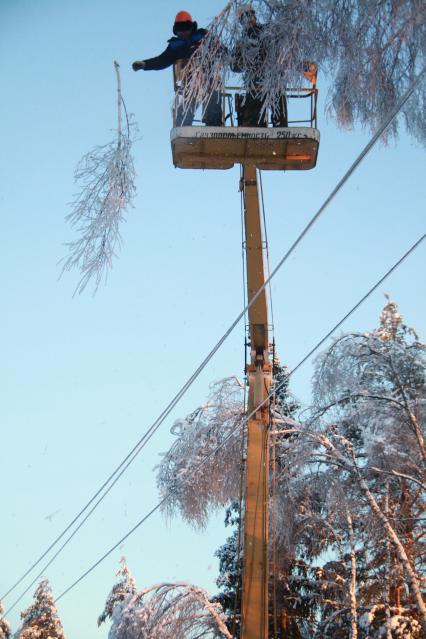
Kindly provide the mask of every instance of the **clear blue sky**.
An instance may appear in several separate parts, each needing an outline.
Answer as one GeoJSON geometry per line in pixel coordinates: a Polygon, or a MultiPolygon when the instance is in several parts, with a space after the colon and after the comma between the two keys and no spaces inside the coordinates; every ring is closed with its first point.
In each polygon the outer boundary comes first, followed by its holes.
{"type": "MultiPolygon", "coordinates": [[[[2,307],[1,428],[2,519],[0,553],[0,592],[4,592],[69,521],[150,425],[242,308],[241,237],[237,168],[227,172],[196,172],[173,169],[169,144],[171,72],[133,73],[130,62],[162,52],[177,10],[190,10],[202,26],[223,7],[223,0],[189,1],[184,5],[168,0],[148,4],[131,0],[0,0],[1,136],[0,174],[2,307]],[[135,114],[143,138],[135,147],[138,196],[123,231],[124,247],[107,283],[94,298],[88,293],[72,299],[78,275],[70,274],[58,282],[57,261],[65,254],[62,244],[72,238],[64,219],[74,192],[73,171],[80,157],[95,145],[111,141],[116,121],[114,58],[121,62],[123,93],[129,110],[135,114]]],[[[273,283],[276,338],[282,360],[292,367],[424,231],[426,191],[424,151],[402,131],[398,143],[375,148],[273,283]]],[[[157,515],[58,605],[68,639],[102,639],[108,627],[96,628],[96,620],[111,587],[120,556],[124,553],[140,587],[164,580],[189,580],[213,591],[218,562],[212,555],[225,538],[221,512],[204,533],[197,533],[176,520],[168,523],[157,515]]],[[[173,439],[168,430],[174,420],[202,402],[213,379],[243,372],[243,327],[236,330],[151,443],[47,575],[57,596],[146,512],[157,500],[152,469],[173,439]]],[[[271,261],[274,266],[368,140],[367,132],[339,130],[324,117],[325,89],[320,96],[321,144],[317,168],[311,172],[264,173],[271,261]]],[[[396,299],[405,318],[426,340],[425,245],[349,320],[344,330],[369,330],[375,327],[387,292],[396,299]]],[[[309,402],[311,367],[308,363],[293,379],[292,390],[304,403],[309,402]]],[[[29,593],[9,619],[16,630],[19,611],[31,601],[29,593]]],[[[318,84],[323,88],[327,79],[320,75],[318,84]]]]}

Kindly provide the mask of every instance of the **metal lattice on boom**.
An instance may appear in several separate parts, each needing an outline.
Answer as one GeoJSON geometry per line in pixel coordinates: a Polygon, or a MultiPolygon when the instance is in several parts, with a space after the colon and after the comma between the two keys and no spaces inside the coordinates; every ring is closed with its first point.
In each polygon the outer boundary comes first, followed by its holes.
{"type": "Polygon", "coordinates": [[[247,446],[244,497],[244,534],[241,621],[241,639],[269,639],[269,561],[268,557],[270,446],[270,412],[267,400],[272,382],[272,364],[270,352],[267,292],[264,286],[265,281],[264,248],[258,190],[257,170],[306,170],[316,167],[320,136],[316,126],[317,89],[315,84],[310,88],[292,88],[287,90],[287,98],[308,98],[311,116],[305,120],[290,121],[286,127],[257,126],[235,126],[236,119],[234,105],[241,98],[238,87],[225,87],[221,95],[223,120],[222,126],[177,126],[177,115],[181,89],[178,65],[174,71],[175,100],[171,138],[173,162],[177,168],[206,169],[228,169],[239,163],[242,168],[240,187],[243,193],[247,290],[248,303],[264,288],[249,308],[250,357],[247,367],[249,389],[248,400],[247,446]]]}

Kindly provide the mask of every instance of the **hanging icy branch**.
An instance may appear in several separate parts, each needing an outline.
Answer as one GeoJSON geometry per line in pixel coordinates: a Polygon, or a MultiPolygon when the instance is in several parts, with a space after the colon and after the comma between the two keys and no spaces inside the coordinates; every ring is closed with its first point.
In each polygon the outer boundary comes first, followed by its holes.
{"type": "Polygon", "coordinates": [[[172,639],[214,639],[219,637],[231,639],[231,635],[226,627],[224,614],[219,604],[211,602],[209,594],[201,588],[185,583],[162,583],[148,588],[125,600],[123,604],[114,608],[113,623],[109,635],[109,639],[172,639]]]}
{"type": "Polygon", "coordinates": [[[164,456],[157,470],[157,484],[162,494],[173,491],[166,505],[166,512],[170,515],[180,512],[184,519],[198,526],[205,526],[210,511],[227,504],[238,497],[242,440],[241,427],[244,416],[243,394],[241,385],[236,378],[227,378],[213,385],[206,405],[200,407],[185,419],[175,423],[173,430],[178,439],[164,456]],[[199,471],[193,472],[202,460],[207,460],[199,471]]]}
{"type": "Polygon", "coordinates": [[[132,205],[132,201],[136,193],[134,164],[132,154],[132,145],[137,133],[137,127],[132,117],[125,112],[126,124],[123,128],[122,106],[125,107],[121,92],[120,76],[118,63],[114,61],[117,83],[118,120],[116,139],[103,146],[97,146],[81,159],[75,171],[75,180],[81,189],[72,204],[72,211],[65,219],[77,233],[77,239],[65,244],[68,248],[68,257],[62,259],[62,273],[75,269],[80,272],[80,280],[74,292],[82,293],[90,281],[94,282],[95,293],[102,280],[106,280],[109,271],[121,245],[120,227],[125,220],[124,213],[132,205]]]}
{"type": "MultiPolygon", "coordinates": [[[[243,89],[261,98],[265,109],[277,110],[279,98],[286,86],[301,86],[304,82],[303,71],[308,61],[314,61],[322,73],[322,77],[329,87],[327,111],[341,126],[351,127],[356,121],[374,130],[426,65],[426,6],[423,0],[371,0],[348,2],[339,0],[254,0],[249,3],[238,0],[231,0],[209,26],[209,33],[185,69],[184,102],[187,107],[195,101],[205,105],[213,90],[219,88],[230,79],[231,69],[242,74],[243,89]],[[247,4],[255,10],[258,24],[263,26],[255,36],[239,18],[239,8],[247,4]]],[[[426,144],[426,122],[424,116],[426,101],[426,83],[424,80],[404,108],[405,123],[411,134],[426,144]]],[[[390,133],[397,134],[397,122],[390,133]]],[[[233,85],[241,79],[233,78],[233,85]]]]}

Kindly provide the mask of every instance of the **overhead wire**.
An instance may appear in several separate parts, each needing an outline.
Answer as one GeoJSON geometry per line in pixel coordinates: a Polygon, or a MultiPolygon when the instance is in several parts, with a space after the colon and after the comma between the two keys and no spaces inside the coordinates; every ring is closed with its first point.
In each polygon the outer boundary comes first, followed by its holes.
{"type": "Polygon", "coordinates": [[[99,500],[90,513],[94,511],[142,449],[155,433],[177,404],[198,377],[250,308],[280,269],[321,216],[343,186],[376,143],[423,79],[426,72],[426,65],[413,81],[404,95],[383,121],[381,125],[346,172],[316,213],[302,231],[252,298],[246,305],[194,372],[183,385],[164,410],[148,429],[122,461],[97,491],[61,533],[56,538],[42,554],[1,598],[3,600],[21,583],[58,543],[88,509],[93,502],[101,495],[99,500]],[[112,485],[102,494],[105,489],[118,473],[120,473],[112,485]]]}
{"type": "Polygon", "coordinates": [[[217,447],[195,465],[185,478],[176,483],[175,487],[167,492],[160,501],[117,542],[106,552],[76,580],[59,595],[55,600],[56,603],[72,590],[115,550],[125,541],[150,517],[161,508],[164,503],[179,489],[180,485],[188,480],[188,476],[190,477],[197,473],[207,462],[210,458],[217,454],[235,433],[236,429],[241,427],[249,421],[253,415],[273,397],[287,382],[290,378],[323,344],[372,294],[418,247],[426,238],[426,232],[410,247],[398,261],[391,266],[388,270],[362,297],[327,333],[299,362],[269,394],[227,435],[217,447]]]}
{"type": "Polygon", "coordinates": [[[12,603],[6,611],[5,615],[10,613],[38,580],[44,575],[46,571],[74,537],[94,511],[120,478],[127,468],[127,464],[120,473],[116,477],[105,492],[89,511],[87,514],[50,559],[43,567],[17,599],[12,603]]]}

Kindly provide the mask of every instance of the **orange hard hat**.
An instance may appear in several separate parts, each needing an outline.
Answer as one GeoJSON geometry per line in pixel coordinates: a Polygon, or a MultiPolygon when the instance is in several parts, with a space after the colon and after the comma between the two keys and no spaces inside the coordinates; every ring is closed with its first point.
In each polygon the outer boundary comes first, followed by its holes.
{"type": "Polygon", "coordinates": [[[179,11],[176,15],[175,19],[175,23],[184,22],[193,22],[192,17],[188,12],[184,11],[179,11]]]}

